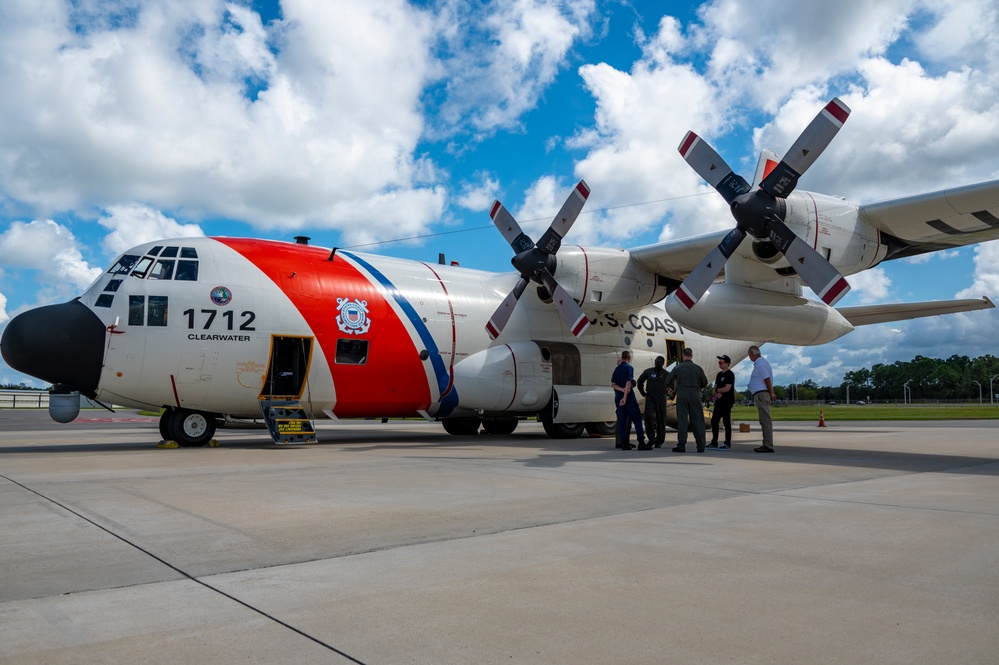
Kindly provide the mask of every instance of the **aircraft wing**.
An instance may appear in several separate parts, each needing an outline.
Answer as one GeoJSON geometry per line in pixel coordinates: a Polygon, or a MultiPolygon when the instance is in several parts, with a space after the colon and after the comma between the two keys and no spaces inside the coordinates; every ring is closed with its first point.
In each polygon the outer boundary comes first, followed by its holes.
{"type": "Polygon", "coordinates": [[[884,239],[889,247],[887,259],[895,259],[999,239],[999,180],[986,182],[919,195],[859,206],[859,214],[888,237],[884,239]]]}
{"type": "Polygon", "coordinates": [[[731,230],[727,229],[716,232],[658,243],[629,250],[631,258],[643,267],[653,272],[681,282],[721,241],[731,230]]]}
{"type": "Polygon", "coordinates": [[[838,312],[854,326],[876,324],[937,315],[994,308],[995,306],[988,297],[977,299],[946,300],[909,303],[901,303],[865,306],[843,307],[837,308],[838,312]]]}

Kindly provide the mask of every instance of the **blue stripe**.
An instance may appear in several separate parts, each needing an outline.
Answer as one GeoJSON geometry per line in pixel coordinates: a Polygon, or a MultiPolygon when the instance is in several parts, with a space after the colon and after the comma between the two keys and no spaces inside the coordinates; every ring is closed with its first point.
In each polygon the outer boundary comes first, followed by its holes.
{"type": "MultiPolygon", "coordinates": [[[[438,391],[442,396],[450,382],[450,376],[433,337],[422,319],[411,304],[393,283],[382,273],[369,263],[356,255],[346,252],[341,252],[364,267],[381,283],[403,311],[415,329],[429,354],[430,361],[438,382],[438,391]]],[[[458,404],[458,397],[456,388],[452,387],[451,393],[441,397],[440,407],[435,415],[440,418],[449,415],[458,404]]]]}

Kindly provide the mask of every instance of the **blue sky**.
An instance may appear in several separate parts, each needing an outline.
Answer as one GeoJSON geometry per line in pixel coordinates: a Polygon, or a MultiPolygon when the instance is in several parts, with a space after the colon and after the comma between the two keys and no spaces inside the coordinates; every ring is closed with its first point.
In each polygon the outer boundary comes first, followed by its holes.
{"type": "MultiPolygon", "coordinates": [[[[16,0],[0,4],[0,326],[25,308],[71,299],[125,248],[156,238],[206,234],[287,239],[302,233],[323,246],[364,246],[366,251],[436,261],[439,251],[469,267],[509,270],[509,249],[488,221],[488,205],[498,196],[529,231],[544,228],[576,179],[585,178],[593,193],[569,240],[577,244],[628,247],[725,228],[732,222],[722,202],[680,159],[675,148],[689,128],[708,138],[735,168],[750,177],[760,148],[784,151],[829,97],[841,96],[854,112],[834,142],[800,183],[800,188],[867,202],[999,178],[999,10],[993,0],[800,2],[792,12],[775,0],[719,0],[706,3],[516,0],[506,2],[289,0],[282,2],[191,0],[16,0]]],[[[835,385],[851,368],[924,356],[999,354],[996,310],[864,328],[821,348],[768,347],[779,384],[805,379],[835,385]]],[[[889,263],[850,279],[853,289],[841,305],[999,295],[999,245],[990,244],[889,263]]],[[[26,379],[0,363],[0,382],[26,379]]]]}

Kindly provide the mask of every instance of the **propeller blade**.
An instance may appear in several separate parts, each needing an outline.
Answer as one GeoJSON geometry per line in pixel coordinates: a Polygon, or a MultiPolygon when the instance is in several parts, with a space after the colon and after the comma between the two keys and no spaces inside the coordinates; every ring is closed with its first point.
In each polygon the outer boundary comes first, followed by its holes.
{"type": "Polygon", "coordinates": [[[703,295],[721,271],[728,259],[738,247],[746,236],[745,232],[736,227],[726,235],[718,246],[709,253],[702,262],[695,267],[672,295],[685,310],[689,311],[703,295]]]}
{"type": "Polygon", "coordinates": [[[560,246],[562,240],[566,235],[581,211],[590,193],[590,190],[584,180],[580,180],[570,194],[546,231],[538,242],[537,247],[546,254],[554,254],[560,246]]]}
{"type": "Polygon", "coordinates": [[[840,300],[851,288],[847,281],[832,264],[818,253],[780,220],[772,219],[770,223],[770,238],[788,261],[792,267],[823,302],[831,306],[840,300]]]}
{"type": "Polygon", "coordinates": [[[556,281],[546,269],[541,276],[547,288],[552,295],[554,303],[560,315],[574,336],[580,337],[590,325],[590,320],[582,309],[556,281]]]}
{"type": "Polygon", "coordinates": [[[490,216],[497,228],[514,250],[515,254],[523,252],[532,248],[534,244],[530,237],[525,234],[515,219],[503,205],[497,200],[495,200],[490,211],[490,216]]]}
{"type": "Polygon", "coordinates": [[[760,189],[776,197],[785,197],[793,191],[799,178],[810,167],[829,144],[849,117],[850,109],[838,98],[833,98],[805,129],[797,139],[778,166],[761,182],[760,189]]]}
{"type": "Polygon", "coordinates": [[[711,146],[692,131],[688,131],[678,148],[681,155],[696,172],[725,198],[730,205],[735,198],[751,189],[750,185],[739,175],[735,173],[711,146]]]}
{"type": "Polygon", "coordinates": [[[519,299],[529,284],[529,280],[522,277],[515,287],[507,296],[494,313],[485,326],[488,335],[494,340],[498,338],[507,324],[512,314],[519,299]]]}

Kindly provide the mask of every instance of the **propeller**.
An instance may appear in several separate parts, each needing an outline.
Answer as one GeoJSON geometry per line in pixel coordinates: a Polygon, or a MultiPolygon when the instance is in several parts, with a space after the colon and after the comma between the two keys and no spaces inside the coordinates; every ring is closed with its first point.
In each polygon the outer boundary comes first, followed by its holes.
{"type": "Polygon", "coordinates": [[[537,243],[524,233],[515,219],[497,199],[492,206],[490,215],[497,228],[516,253],[511,262],[520,275],[520,280],[499,306],[486,325],[486,330],[491,339],[496,339],[507,324],[517,303],[531,281],[544,285],[548,290],[561,317],[575,337],[581,336],[591,323],[582,309],[557,282],[553,275],[557,263],[555,256],[563,239],[575,221],[590,193],[585,181],[580,180],[573,190],[548,228],[537,243]]]}
{"type": "Polygon", "coordinates": [[[849,291],[850,286],[836,268],[785,225],[786,198],[795,188],[800,177],[815,161],[836,135],[849,116],[851,110],[838,98],[833,98],[803,131],[786,155],[763,179],[756,190],[743,178],[734,172],[712,147],[692,131],[687,133],[679,147],[679,152],[689,165],[727,201],[737,225],[704,260],[694,268],[673,295],[680,306],[689,311],[705,293],[747,234],[757,238],[769,238],[810,288],[828,305],[833,305],[849,291]]]}

